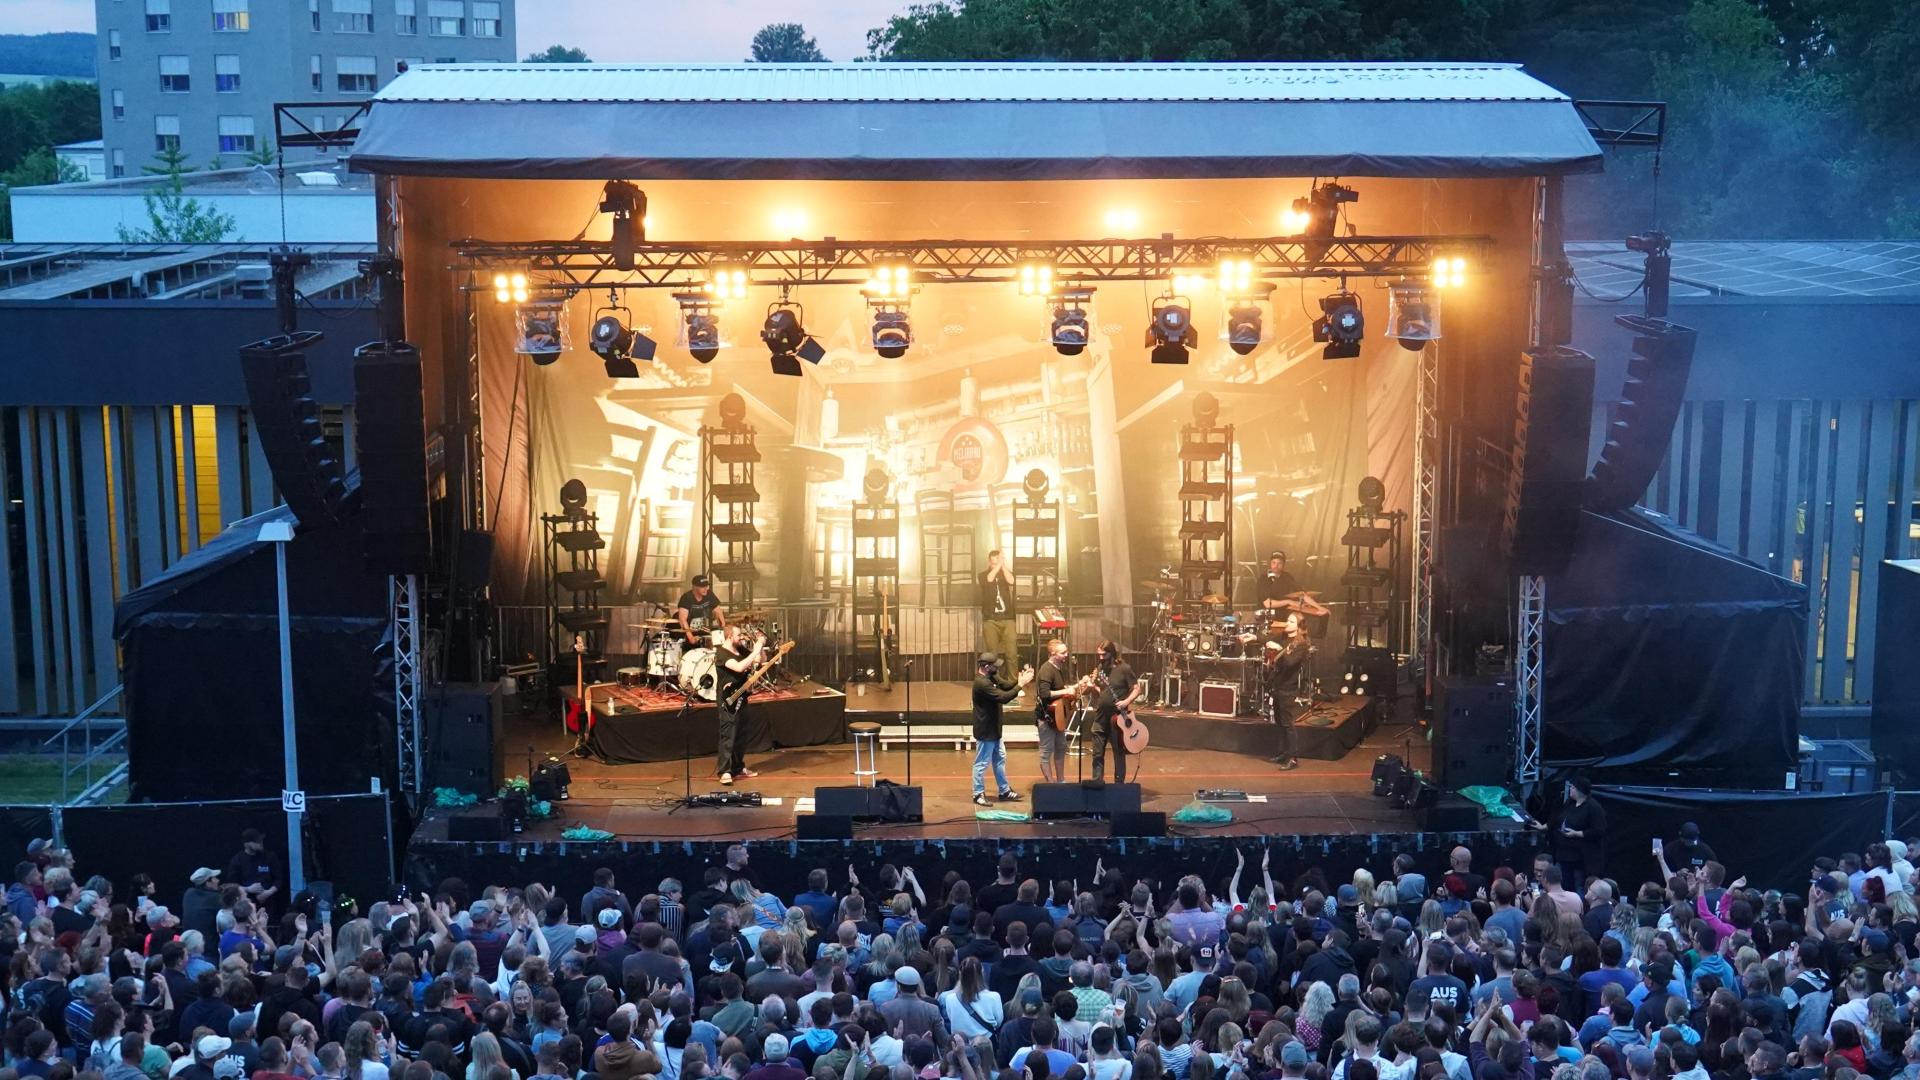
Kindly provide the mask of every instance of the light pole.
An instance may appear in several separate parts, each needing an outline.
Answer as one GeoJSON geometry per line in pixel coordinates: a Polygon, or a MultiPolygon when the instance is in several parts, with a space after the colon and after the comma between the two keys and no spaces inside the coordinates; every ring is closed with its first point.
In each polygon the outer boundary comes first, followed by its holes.
{"type": "Polygon", "coordinates": [[[276,562],[277,604],[282,707],[284,778],[282,804],[287,816],[287,856],[289,893],[295,896],[306,888],[301,825],[305,800],[299,785],[291,651],[291,636],[286,549],[294,537],[294,524],[288,520],[263,524],[257,537],[259,541],[273,544],[276,562]]]}

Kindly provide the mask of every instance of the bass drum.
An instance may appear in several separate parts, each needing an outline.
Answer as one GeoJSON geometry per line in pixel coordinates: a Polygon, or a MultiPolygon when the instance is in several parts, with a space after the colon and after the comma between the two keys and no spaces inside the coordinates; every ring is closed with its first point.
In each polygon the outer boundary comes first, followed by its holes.
{"type": "Polygon", "coordinates": [[[717,677],[714,650],[710,648],[700,648],[687,651],[681,658],[678,673],[678,684],[681,689],[705,701],[716,700],[717,677]]]}
{"type": "Polygon", "coordinates": [[[679,637],[662,634],[655,637],[649,645],[646,655],[646,675],[657,678],[672,678],[677,675],[683,651],[683,642],[679,637]]]}

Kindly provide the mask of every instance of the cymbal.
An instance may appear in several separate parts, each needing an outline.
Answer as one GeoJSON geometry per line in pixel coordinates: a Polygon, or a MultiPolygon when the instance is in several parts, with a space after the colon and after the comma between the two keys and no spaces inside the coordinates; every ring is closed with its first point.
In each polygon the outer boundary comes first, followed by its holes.
{"type": "Polygon", "coordinates": [[[1142,580],[1138,582],[1139,587],[1144,588],[1172,591],[1176,588],[1175,583],[1163,580],[1155,579],[1153,580],[1142,580]]]}
{"type": "Polygon", "coordinates": [[[661,619],[647,619],[637,623],[627,624],[631,627],[654,629],[663,629],[677,625],[674,620],[661,619]]]}
{"type": "Polygon", "coordinates": [[[1198,602],[1208,604],[1226,604],[1230,602],[1227,596],[1217,593],[1209,593],[1198,598],[1198,602]]]}
{"type": "Polygon", "coordinates": [[[734,622],[749,622],[765,620],[770,617],[772,613],[763,609],[746,609],[741,611],[728,613],[729,621],[734,622]]]}
{"type": "Polygon", "coordinates": [[[1315,600],[1322,594],[1316,591],[1301,590],[1286,595],[1285,599],[1300,600],[1315,600]]]}

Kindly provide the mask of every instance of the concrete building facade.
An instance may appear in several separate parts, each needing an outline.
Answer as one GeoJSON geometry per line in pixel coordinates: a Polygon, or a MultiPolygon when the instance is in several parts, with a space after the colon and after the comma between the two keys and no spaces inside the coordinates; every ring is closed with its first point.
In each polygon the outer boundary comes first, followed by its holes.
{"type": "Polygon", "coordinates": [[[178,146],[192,167],[235,167],[272,150],[274,103],[298,102],[340,106],[337,111],[316,110],[328,122],[343,118],[409,65],[513,60],[515,45],[515,0],[95,0],[105,173],[108,178],[137,175],[169,146],[178,146]]]}

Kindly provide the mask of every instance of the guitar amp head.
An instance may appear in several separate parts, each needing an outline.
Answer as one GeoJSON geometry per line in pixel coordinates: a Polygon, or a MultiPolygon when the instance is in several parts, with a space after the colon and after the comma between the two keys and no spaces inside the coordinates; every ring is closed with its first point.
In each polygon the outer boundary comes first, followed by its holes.
{"type": "Polygon", "coordinates": [[[1232,718],[1238,715],[1240,687],[1237,682],[1203,681],[1198,686],[1198,710],[1201,715],[1220,718],[1232,718]]]}

